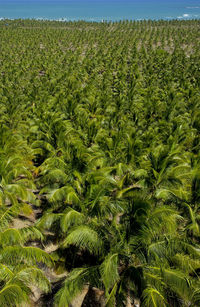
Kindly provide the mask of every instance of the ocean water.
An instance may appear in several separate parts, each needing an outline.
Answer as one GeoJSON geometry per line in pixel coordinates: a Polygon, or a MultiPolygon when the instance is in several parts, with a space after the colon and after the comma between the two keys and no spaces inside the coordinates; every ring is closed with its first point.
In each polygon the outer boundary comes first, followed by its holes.
{"type": "Polygon", "coordinates": [[[14,19],[18,18],[68,20],[102,21],[102,20],[115,21],[127,19],[130,20],[155,19],[163,19],[167,20],[174,19],[200,19],[200,0],[0,0],[0,18],[7,18],[14,19]]]}

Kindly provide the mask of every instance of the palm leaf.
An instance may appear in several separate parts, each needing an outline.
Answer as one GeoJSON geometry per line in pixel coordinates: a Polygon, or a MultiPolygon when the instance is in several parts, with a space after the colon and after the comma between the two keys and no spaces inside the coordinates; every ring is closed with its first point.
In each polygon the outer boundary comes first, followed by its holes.
{"type": "Polygon", "coordinates": [[[59,169],[50,169],[52,170],[48,171],[47,176],[45,173],[43,180],[47,181],[48,182],[58,182],[62,184],[66,183],[68,178],[68,177],[63,170],[59,169]]]}
{"type": "Polygon", "coordinates": [[[102,252],[103,244],[103,243],[97,232],[91,228],[87,226],[78,226],[77,228],[70,233],[64,241],[63,244],[64,247],[66,247],[70,245],[74,245],[79,247],[83,249],[87,249],[90,253],[95,254],[99,254],[102,252]]]}
{"type": "Polygon", "coordinates": [[[174,265],[182,270],[182,271],[188,273],[186,274],[191,274],[191,273],[195,274],[195,271],[199,269],[200,269],[200,259],[194,259],[190,256],[192,255],[176,254],[172,259],[174,265]]]}
{"type": "Polygon", "coordinates": [[[2,264],[0,264],[0,279],[1,281],[10,280],[13,276],[14,275],[10,268],[2,264]]]}
{"type": "Polygon", "coordinates": [[[6,188],[8,191],[9,192],[13,194],[18,196],[18,198],[19,198],[26,201],[27,199],[28,201],[28,193],[27,189],[22,186],[19,184],[10,184],[6,186],[6,188]]]}
{"type": "Polygon", "coordinates": [[[63,215],[62,213],[58,214],[59,213],[47,213],[43,215],[41,219],[37,221],[36,226],[41,229],[50,229],[54,222],[55,222],[60,219],[63,215]]]}
{"type": "Polygon", "coordinates": [[[106,307],[115,307],[116,305],[116,296],[115,298],[118,286],[118,283],[116,282],[113,287],[111,292],[109,294],[106,301],[105,306],[106,307]]]}
{"type": "Polygon", "coordinates": [[[64,187],[52,190],[49,195],[49,200],[52,202],[64,201],[69,204],[75,204],[79,203],[79,199],[75,191],[72,187],[66,186],[64,186],[64,187]]]}
{"type": "Polygon", "coordinates": [[[24,241],[21,235],[19,230],[12,228],[6,230],[5,231],[0,233],[0,245],[4,246],[15,245],[22,244],[24,241]]]}
{"type": "Polygon", "coordinates": [[[101,273],[101,277],[103,282],[104,283],[107,295],[108,295],[108,291],[112,288],[117,281],[119,277],[118,268],[118,254],[112,254],[108,255],[102,264],[100,268],[101,273]]]}
{"type": "Polygon", "coordinates": [[[164,297],[159,291],[154,288],[148,287],[143,292],[143,300],[142,306],[147,307],[157,307],[161,306],[163,307],[167,306],[164,297]]]}
{"type": "Polygon", "coordinates": [[[14,284],[8,284],[0,290],[0,303],[2,307],[15,307],[29,302],[29,299],[27,295],[18,285],[14,284]]]}
{"type": "Polygon", "coordinates": [[[136,190],[141,189],[141,186],[139,185],[132,185],[132,186],[125,188],[121,190],[117,193],[117,198],[127,197],[130,196],[129,192],[136,190]]]}
{"type": "Polygon", "coordinates": [[[62,216],[60,222],[61,228],[65,233],[69,228],[70,226],[74,225],[76,226],[83,223],[85,219],[84,215],[81,213],[71,208],[70,208],[66,210],[62,216]]]}
{"type": "Polygon", "coordinates": [[[65,200],[67,193],[68,189],[65,185],[64,187],[52,190],[51,191],[48,196],[50,201],[52,202],[63,201],[65,200]]]}
{"type": "Polygon", "coordinates": [[[30,287],[34,285],[40,289],[45,292],[49,292],[50,288],[50,284],[49,280],[45,276],[43,271],[35,267],[27,267],[29,268],[24,268],[18,272],[17,273],[13,278],[11,281],[11,283],[17,283],[18,279],[21,283],[22,281],[26,286],[30,287]]]}
{"type": "Polygon", "coordinates": [[[22,263],[26,263],[30,265],[35,264],[39,262],[41,262],[49,266],[51,266],[53,263],[51,256],[42,250],[36,247],[31,247],[11,246],[7,246],[9,247],[5,247],[1,252],[0,250],[0,258],[2,263],[11,264],[22,263]]]}
{"type": "Polygon", "coordinates": [[[200,287],[199,285],[198,289],[197,289],[193,292],[192,301],[194,305],[195,306],[199,306],[200,304],[200,287]]]}
{"type": "Polygon", "coordinates": [[[39,240],[43,240],[44,238],[44,237],[41,231],[35,227],[33,226],[29,226],[31,227],[26,227],[19,229],[19,232],[21,236],[22,237],[24,242],[28,241],[29,240],[34,240],[38,239],[39,240]]]}
{"type": "Polygon", "coordinates": [[[192,295],[192,289],[190,283],[190,279],[182,272],[177,270],[173,270],[169,268],[168,269],[155,267],[152,267],[151,270],[161,276],[165,284],[174,292],[180,297],[186,299],[184,300],[189,301],[192,295]]]}
{"type": "Polygon", "coordinates": [[[169,269],[165,269],[163,270],[162,271],[162,276],[164,281],[171,289],[173,291],[178,294],[181,298],[183,298],[188,302],[189,302],[192,296],[192,290],[191,286],[190,281],[187,277],[186,279],[186,275],[181,272],[181,271],[169,269]]]}
{"type": "Polygon", "coordinates": [[[2,231],[8,227],[10,222],[11,222],[13,218],[17,216],[20,211],[19,205],[16,205],[12,206],[8,208],[1,210],[0,211],[0,231],[2,231]]]}
{"type": "Polygon", "coordinates": [[[72,301],[82,290],[85,284],[87,284],[88,280],[88,272],[86,268],[77,268],[79,269],[75,269],[69,274],[64,282],[63,286],[57,293],[55,297],[55,306],[60,307],[69,307],[69,305],[72,301]]]}

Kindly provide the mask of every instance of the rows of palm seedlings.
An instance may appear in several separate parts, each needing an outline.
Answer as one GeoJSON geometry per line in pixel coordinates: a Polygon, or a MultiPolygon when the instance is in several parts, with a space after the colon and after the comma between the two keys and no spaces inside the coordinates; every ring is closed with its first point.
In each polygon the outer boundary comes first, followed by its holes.
{"type": "Polygon", "coordinates": [[[74,306],[128,307],[132,306],[157,307],[200,306],[200,36],[200,20],[176,21],[131,21],[94,23],[23,20],[0,20],[0,307],[46,306],[65,307],[74,306]]]}

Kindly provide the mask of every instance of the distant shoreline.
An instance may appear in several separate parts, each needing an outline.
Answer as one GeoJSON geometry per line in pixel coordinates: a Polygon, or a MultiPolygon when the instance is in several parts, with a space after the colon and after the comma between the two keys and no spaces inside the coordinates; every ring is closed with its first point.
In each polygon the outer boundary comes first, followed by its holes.
{"type": "Polygon", "coordinates": [[[158,19],[129,19],[109,20],[99,20],[79,19],[66,19],[58,18],[60,19],[46,18],[8,18],[0,17],[0,22],[3,21],[39,21],[46,22],[44,21],[53,22],[59,22],[64,23],[73,22],[77,22],[96,23],[111,23],[130,22],[144,22],[144,21],[148,22],[150,21],[155,22],[164,21],[162,22],[185,21],[200,21],[200,18],[186,18],[178,19],[180,18],[162,19],[164,18],[158,19]]]}
{"type": "Polygon", "coordinates": [[[116,22],[126,20],[135,20],[139,21],[144,20],[193,20],[200,19],[200,7],[199,0],[168,0],[164,1],[154,0],[72,0],[4,0],[0,0],[0,17],[11,19],[29,19],[61,21],[74,21],[83,20],[89,22],[102,22],[102,20],[116,22]]]}

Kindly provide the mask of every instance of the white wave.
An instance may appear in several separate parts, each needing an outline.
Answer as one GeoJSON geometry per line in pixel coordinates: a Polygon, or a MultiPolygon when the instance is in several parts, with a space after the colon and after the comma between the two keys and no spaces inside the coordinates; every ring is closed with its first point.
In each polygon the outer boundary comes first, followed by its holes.
{"type": "Polygon", "coordinates": [[[178,20],[179,19],[191,18],[193,15],[186,13],[180,16],[177,16],[178,20]]]}
{"type": "Polygon", "coordinates": [[[180,16],[175,17],[178,19],[191,19],[200,18],[200,14],[190,14],[186,13],[180,16]]]}
{"type": "Polygon", "coordinates": [[[68,18],[61,18],[57,19],[57,21],[64,22],[68,21],[68,18]]]}
{"type": "Polygon", "coordinates": [[[0,21],[5,20],[5,21],[8,20],[14,20],[14,18],[4,17],[0,17],[0,21]]]}
{"type": "Polygon", "coordinates": [[[200,6],[187,6],[189,7],[185,7],[188,9],[200,9],[200,6]]]}

